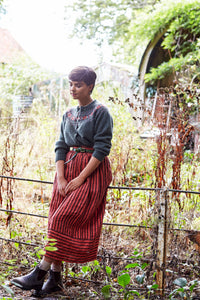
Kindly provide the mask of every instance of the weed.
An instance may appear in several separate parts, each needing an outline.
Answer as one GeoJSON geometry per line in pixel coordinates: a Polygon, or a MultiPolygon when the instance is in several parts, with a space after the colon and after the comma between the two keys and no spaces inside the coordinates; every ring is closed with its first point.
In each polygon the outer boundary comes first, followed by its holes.
{"type": "Polygon", "coordinates": [[[196,286],[197,287],[200,283],[200,281],[196,280],[189,281],[189,282],[184,278],[180,277],[173,281],[174,285],[178,286],[178,288],[176,288],[170,293],[169,298],[170,299],[175,300],[174,296],[179,296],[179,298],[184,299],[193,299],[192,294],[196,286]]]}

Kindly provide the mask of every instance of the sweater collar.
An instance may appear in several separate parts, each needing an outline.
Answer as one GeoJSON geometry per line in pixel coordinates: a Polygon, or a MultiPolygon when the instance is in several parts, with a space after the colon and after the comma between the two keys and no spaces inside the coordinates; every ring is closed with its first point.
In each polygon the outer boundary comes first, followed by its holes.
{"type": "Polygon", "coordinates": [[[94,106],[95,106],[95,105],[97,101],[98,100],[93,100],[92,102],[87,105],[83,106],[77,106],[77,111],[86,111],[90,109],[94,106]]]}

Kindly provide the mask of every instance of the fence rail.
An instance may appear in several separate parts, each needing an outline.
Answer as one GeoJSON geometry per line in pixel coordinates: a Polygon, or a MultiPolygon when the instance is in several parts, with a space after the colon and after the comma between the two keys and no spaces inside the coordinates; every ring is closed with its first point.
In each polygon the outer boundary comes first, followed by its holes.
{"type": "MultiPolygon", "coordinates": [[[[130,224],[106,223],[103,223],[103,225],[108,226],[134,227],[149,229],[157,228],[157,252],[156,263],[157,273],[156,280],[158,285],[158,289],[159,295],[164,296],[165,284],[166,261],[167,259],[167,248],[168,232],[172,230],[175,231],[183,231],[188,232],[191,230],[176,228],[170,228],[170,218],[168,214],[168,202],[169,192],[179,193],[192,194],[200,195],[199,191],[180,190],[174,189],[170,189],[165,187],[161,188],[135,187],[113,186],[109,186],[108,189],[127,190],[134,190],[151,191],[155,191],[156,193],[155,197],[156,201],[157,215],[158,213],[156,226],[146,226],[142,225],[130,224]]],[[[35,182],[45,184],[53,184],[53,182],[49,181],[36,180],[32,179],[22,178],[0,175],[0,178],[5,179],[26,181],[31,182],[35,182]]],[[[5,212],[11,214],[18,214],[27,215],[33,217],[44,218],[48,218],[47,216],[18,211],[0,208],[0,211],[5,212]]],[[[20,241],[13,239],[7,239],[0,236],[0,240],[10,242],[36,247],[41,246],[36,244],[20,241]]],[[[149,259],[148,261],[154,261],[149,259]]]]}
{"type": "MultiPolygon", "coordinates": [[[[157,188],[143,187],[133,187],[115,186],[110,186],[107,188],[112,189],[130,190],[136,190],[157,191],[166,190],[170,192],[177,192],[182,193],[199,194],[200,196],[200,192],[198,191],[184,190],[170,189],[165,187],[161,188],[157,188]]],[[[0,175],[0,178],[9,179],[25,181],[41,183],[46,184],[53,184],[53,182],[51,181],[47,181],[31,179],[15,177],[11,176],[8,176],[0,175]]]]}

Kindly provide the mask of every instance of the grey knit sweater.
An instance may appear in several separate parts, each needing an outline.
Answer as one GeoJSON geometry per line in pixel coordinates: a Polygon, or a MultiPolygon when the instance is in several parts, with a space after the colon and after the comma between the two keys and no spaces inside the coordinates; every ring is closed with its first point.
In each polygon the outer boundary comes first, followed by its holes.
{"type": "Polygon", "coordinates": [[[95,100],[86,106],[74,107],[68,110],[63,116],[61,124],[60,137],[58,141],[56,142],[55,147],[56,156],[55,161],[64,160],[65,162],[67,152],[71,149],[69,148],[75,146],[82,147],[80,146],[90,147],[94,148],[93,156],[101,161],[110,153],[113,127],[113,121],[108,109],[96,100],[95,100]]]}

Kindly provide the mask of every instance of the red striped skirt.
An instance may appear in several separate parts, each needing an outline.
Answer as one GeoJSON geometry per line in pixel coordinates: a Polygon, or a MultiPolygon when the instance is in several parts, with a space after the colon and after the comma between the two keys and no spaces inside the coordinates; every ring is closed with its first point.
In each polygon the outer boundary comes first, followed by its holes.
{"type": "MultiPolygon", "coordinates": [[[[57,177],[55,176],[53,188],[52,199],[50,205],[48,224],[48,239],[56,239],[56,251],[46,251],[45,256],[57,260],[78,263],[83,263],[97,259],[97,253],[99,241],[105,210],[107,189],[111,181],[112,177],[109,159],[106,157],[97,168],[86,180],[81,186],[74,191],[68,194],[64,197],[60,195],[57,186],[57,177]]],[[[65,169],[65,177],[68,182],[77,177],[87,164],[89,161],[92,155],[91,153],[78,153],[76,157],[66,164],[65,169]]],[[[66,157],[66,162],[74,155],[74,151],[69,151],[66,157]]]]}

